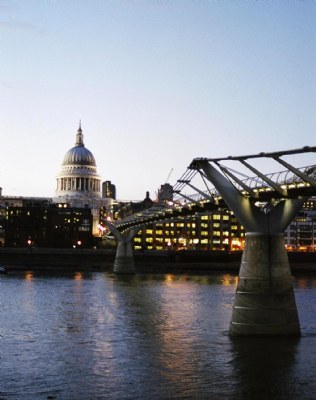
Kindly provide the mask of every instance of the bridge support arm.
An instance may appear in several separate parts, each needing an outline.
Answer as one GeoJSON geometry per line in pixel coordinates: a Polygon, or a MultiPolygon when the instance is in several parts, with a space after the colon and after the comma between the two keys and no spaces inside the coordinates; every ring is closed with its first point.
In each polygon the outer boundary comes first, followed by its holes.
{"type": "Polygon", "coordinates": [[[293,199],[286,199],[282,200],[269,211],[266,215],[267,221],[269,228],[268,232],[272,234],[284,232],[284,231],[296,215],[303,205],[307,198],[303,197],[293,199]]]}
{"type": "Polygon", "coordinates": [[[256,206],[252,204],[249,198],[242,196],[232,183],[226,178],[213,166],[207,160],[199,160],[198,163],[199,167],[203,170],[204,174],[209,181],[213,184],[220,194],[229,208],[233,211],[240,223],[244,226],[247,231],[259,231],[263,226],[268,229],[264,215],[256,206]]]}

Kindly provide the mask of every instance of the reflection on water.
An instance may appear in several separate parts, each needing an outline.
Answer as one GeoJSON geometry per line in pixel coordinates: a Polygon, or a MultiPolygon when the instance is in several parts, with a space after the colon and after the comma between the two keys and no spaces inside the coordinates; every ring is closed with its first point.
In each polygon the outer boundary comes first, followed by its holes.
{"type": "Polygon", "coordinates": [[[296,286],[297,287],[302,289],[307,288],[316,288],[316,280],[310,278],[312,277],[304,275],[299,275],[295,280],[294,282],[296,286]]]}
{"type": "Polygon", "coordinates": [[[271,399],[281,399],[296,400],[298,395],[303,395],[300,387],[300,393],[297,393],[293,384],[297,347],[299,340],[291,338],[253,338],[232,338],[234,358],[234,363],[235,373],[238,378],[238,388],[240,388],[240,398],[245,399],[256,399],[260,400],[271,399]]]}
{"type": "Polygon", "coordinates": [[[315,361],[313,351],[316,343],[315,310],[316,301],[315,277],[298,277],[294,282],[303,334],[300,340],[269,338],[229,338],[228,331],[237,280],[235,274],[214,274],[194,276],[171,274],[147,274],[131,276],[117,276],[107,273],[89,273],[79,272],[60,275],[28,272],[17,275],[9,275],[0,277],[0,326],[1,366],[0,399],[29,400],[46,399],[50,396],[59,399],[181,399],[282,399],[312,399],[311,393],[316,393],[316,386],[313,368],[315,361]]]}
{"type": "Polygon", "coordinates": [[[33,278],[33,273],[28,271],[28,272],[25,273],[25,280],[27,281],[31,281],[33,278]]]}
{"type": "Polygon", "coordinates": [[[81,281],[83,278],[83,273],[81,272],[76,272],[74,276],[74,279],[77,281],[81,281]]]}
{"type": "Polygon", "coordinates": [[[238,276],[230,274],[210,275],[191,275],[193,276],[185,275],[178,275],[169,273],[164,275],[165,283],[179,283],[179,282],[183,283],[187,282],[191,283],[194,282],[198,284],[220,284],[224,286],[237,286],[238,280],[238,276]]]}
{"type": "Polygon", "coordinates": [[[224,286],[231,286],[229,285],[237,286],[238,281],[238,277],[237,276],[233,276],[229,274],[224,274],[226,275],[223,275],[221,282],[224,286]]]}

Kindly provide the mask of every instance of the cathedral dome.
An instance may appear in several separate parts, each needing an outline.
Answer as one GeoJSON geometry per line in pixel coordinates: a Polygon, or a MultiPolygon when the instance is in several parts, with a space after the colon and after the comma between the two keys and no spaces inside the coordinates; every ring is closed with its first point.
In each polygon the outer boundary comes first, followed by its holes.
{"type": "Polygon", "coordinates": [[[90,150],[89,150],[84,146],[82,130],[80,125],[77,131],[76,139],[76,143],[75,147],[71,148],[65,155],[63,160],[62,165],[73,165],[84,166],[82,165],[96,166],[95,158],[94,157],[90,150]]]}
{"type": "Polygon", "coordinates": [[[93,155],[87,148],[78,146],[76,146],[72,148],[65,154],[62,164],[63,165],[87,165],[96,166],[96,164],[95,159],[93,155]]]}
{"type": "Polygon", "coordinates": [[[89,198],[101,198],[101,178],[97,172],[97,168],[95,159],[92,153],[84,146],[82,130],[80,123],[76,136],[76,141],[75,146],[68,150],[64,157],[61,167],[61,171],[57,176],[57,188],[55,192],[56,196],[56,201],[62,201],[62,198],[69,198],[84,199],[84,201],[89,198]]]}

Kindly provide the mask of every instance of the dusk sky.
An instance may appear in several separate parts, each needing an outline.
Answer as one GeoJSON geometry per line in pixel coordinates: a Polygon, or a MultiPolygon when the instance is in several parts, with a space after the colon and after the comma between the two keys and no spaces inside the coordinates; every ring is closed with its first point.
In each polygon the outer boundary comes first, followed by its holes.
{"type": "Polygon", "coordinates": [[[4,195],[42,196],[53,197],[59,172],[64,155],[75,143],[76,132],[81,119],[85,145],[94,154],[102,181],[111,180],[116,186],[118,199],[144,199],[147,189],[153,199],[159,186],[164,183],[171,169],[170,184],[178,179],[194,157],[214,157],[275,151],[316,145],[316,2],[312,0],[295,1],[195,0],[0,0],[0,114],[1,152],[0,184],[4,195]]]}

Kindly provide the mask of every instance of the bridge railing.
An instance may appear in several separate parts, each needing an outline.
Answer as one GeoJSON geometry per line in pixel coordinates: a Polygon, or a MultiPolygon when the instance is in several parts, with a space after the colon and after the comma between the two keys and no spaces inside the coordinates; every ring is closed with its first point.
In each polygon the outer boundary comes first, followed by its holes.
{"type": "MultiPolygon", "coordinates": [[[[289,170],[285,170],[277,172],[270,173],[266,175],[269,179],[280,185],[287,185],[301,183],[303,182],[302,179],[289,170]]],[[[266,187],[270,186],[265,182],[261,178],[257,176],[253,176],[243,180],[243,184],[244,183],[252,189],[260,189],[266,187]]],[[[304,173],[314,166],[309,166],[299,168],[297,169],[304,173]]],[[[241,186],[237,184],[237,189],[242,190],[241,186]]]]}

